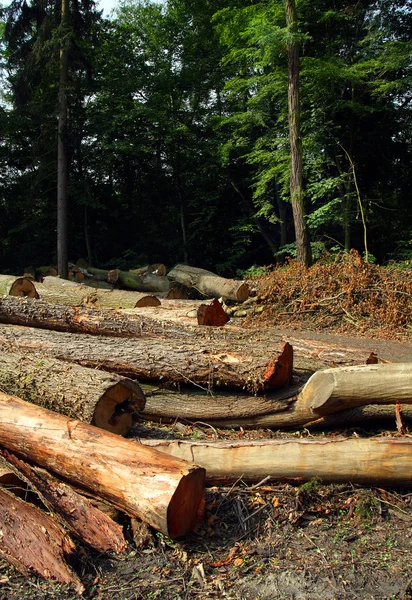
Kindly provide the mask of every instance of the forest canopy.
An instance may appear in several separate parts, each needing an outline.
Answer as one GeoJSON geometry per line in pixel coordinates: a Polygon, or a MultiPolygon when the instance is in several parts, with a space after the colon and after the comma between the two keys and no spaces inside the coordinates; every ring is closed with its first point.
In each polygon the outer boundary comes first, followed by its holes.
{"type": "Polygon", "coordinates": [[[64,145],[67,163],[68,259],[85,258],[89,263],[126,269],[150,262],[186,262],[227,275],[236,275],[252,266],[278,263],[300,251],[294,201],[298,192],[291,190],[294,148],[301,153],[301,202],[312,256],[315,260],[323,253],[356,250],[370,261],[412,260],[411,164],[412,152],[412,9],[409,2],[397,0],[172,0],[160,2],[123,0],[111,19],[105,18],[92,0],[69,0],[67,19],[62,19],[62,0],[14,0],[1,11],[2,102],[0,106],[0,272],[21,272],[31,264],[56,264],[56,242],[58,171],[58,137],[64,145]],[[294,52],[299,97],[291,110],[291,57],[294,52]],[[62,84],[68,106],[64,129],[60,130],[62,84]],[[67,56],[67,80],[61,84],[62,53],[67,56]],[[299,125],[295,147],[291,134],[293,124],[299,125]],[[293,22],[288,21],[288,6],[296,10],[293,22]]]}

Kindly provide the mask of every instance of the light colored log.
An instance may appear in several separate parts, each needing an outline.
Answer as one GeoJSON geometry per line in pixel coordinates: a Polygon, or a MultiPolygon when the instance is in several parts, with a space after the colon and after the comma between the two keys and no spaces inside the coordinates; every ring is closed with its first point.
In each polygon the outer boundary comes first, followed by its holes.
{"type": "Polygon", "coordinates": [[[0,296],[3,295],[18,297],[38,298],[39,296],[37,292],[32,278],[28,277],[21,277],[9,275],[0,275],[0,296]]]}
{"type": "Polygon", "coordinates": [[[3,351],[0,355],[0,389],[7,394],[14,395],[34,404],[56,411],[65,416],[85,422],[120,435],[127,435],[133,424],[133,413],[143,410],[145,403],[144,394],[136,381],[95,369],[91,369],[33,353],[27,354],[3,351]]]}
{"type": "Polygon", "coordinates": [[[87,285],[80,284],[55,277],[46,277],[42,283],[36,283],[35,285],[40,299],[53,304],[60,304],[74,306],[80,305],[97,308],[127,309],[159,306],[161,302],[154,295],[142,292],[135,292],[123,290],[101,289],[96,289],[87,285]]]}
{"type": "Polygon", "coordinates": [[[83,594],[84,588],[77,576],[67,564],[65,559],[73,556],[75,547],[71,539],[59,524],[40,509],[14,496],[6,490],[0,488],[0,558],[4,559],[26,575],[31,571],[47,579],[54,579],[61,583],[71,585],[79,594],[83,594]]]}
{"type": "Polygon", "coordinates": [[[412,482],[412,440],[408,438],[328,438],[318,439],[294,439],[228,442],[205,442],[154,440],[140,440],[145,444],[179,458],[191,458],[207,470],[207,484],[224,483],[233,483],[240,479],[251,483],[258,482],[268,476],[274,480],[308,480],[317,478],[326,483],[348,482],[371,485],[410,486],[412,482]]]}
{"type": "Polygon", "coordinates": [[[322,416],[339,411],[353,408],[367,404],[384,404],[391,403],[412,404],[412,363],[394,363],[392,364],[374,364],[351,366],[325,370],[316,372],[305,385],[300,395],[300,400],[302,404],[310,409],[315,416],[322,416]]]}
{"type": "Polygon", "coordinates": [[[204,470],[191,463],[174,458],[113,434],[25,402],[16,397],[0,393],[0,445],[88,490],[113,504],[126,513],[140,518],[165,534],[175,538],[184,535],[201,519],[204,502],[204,470]]]}
{"type": "Polygon", "coordinates": [[[231,279],[225,279],[209,271],[186,265],[178,264],[173,267],[167,275],[169,279],[174,280],[188,287],[194,287],[207,297],[213,298],[214,297],[218,298],[222,297],[239,302],[243,302],[249,297],[249,286],[243,281],[238,281],[231,279]]]}

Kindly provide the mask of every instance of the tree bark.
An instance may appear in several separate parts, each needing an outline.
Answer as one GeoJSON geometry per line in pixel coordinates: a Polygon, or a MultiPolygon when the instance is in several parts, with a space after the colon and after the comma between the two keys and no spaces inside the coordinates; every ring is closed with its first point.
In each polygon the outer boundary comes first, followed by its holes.
{"type": "Polygon", "coordinates": [[[255,483],[268,476],[274,480],[299,480],[303,481],[317,478],[326,483],[350,482],[367,485],[382,485],[408,487],[412,484],[412,443],[411,439],[383,438],[370,439],[362,438],[324,438],[322,439],[295,439],[223,442],[204,442],[157,440],[142,440],[143,444],[182,459],[190,459],[195,461],[206,469],[206,480],[208,485],[235,483],[240,479],[246,482],[255,483]]]}
{"type": "Polygon", "coordinates": [[[28,464],[7,451],[2,452],[7,460],[22,476],[28,480],[32,489],[40,498],[48,510],[57,515],[62,522],[63,526],[67,528],[81,540],[92,548],[103,553],[113,552],[118,554],[124,551],[127,545],[122,532],[122,527],[116,523],[108,516],[92,505],[88,499],[78,493],[65,483],[57,479],[45,470],[28,464]]]}
{"type": "Polygon", "coordinates": [[[155,263],[157,264],[147,265],[146,266],[134,269],[130,269],[129,272],[137,274],[142,275],[149,273],[155,274],[161,276],[165,276],[167,272],[166,266],[164,264],[160,263],[155,263]]]}
{"type": "Polygon", "coordinates": [[[120,435],[127,435],[133,424],[133,413],[142,411],[146,403],[142,390],[136,381],[95,369],[90,369],[73,364],[31,353],[26,355],[19,353],[2,351],[0,355],[0,389],[7,394],[18,396],[28,402],[56,411],[65,416],[85,422],[120,435]]]}
{"type": "Polygon", "coordinates": [[[204,502],[204,470],[191,463],[179,460],[97,428],[59,415],[0,392],[0,445],[88,490],[113,504],[130,516],[138,517],[170,537],[179,537],[186,534],[201,518],[204,502]]]}
{"type": "Polygon", "coordinates": [[[70,558],[74,552],[74,543],[60,525],[40,509],[14,496],[9,492],[0,488],[0,521],[1,525],[0,546],[0,558],[4,559],[26,575],[31,571],[47,579],[52,578],[63,584],[69,584],[80,594],[85,591],[78,577],[66,563],[65,558],[70,558]]]}
{"type": "Polygon", "coordinates": [[[123,339],[120,343],[118,338],[100,337],[25,328],[21,331],[13,327],[12,331],[1,328],[0,339],[4,340],[8,338],[12,348],[16,348],[16,341],[21,352],[24,348],[38,351],[46,356],[52,356],[82,365],[114,372],[141,381],[161,381],[163,385],[169,383],[199,385],[209,390],[214,388],[243,389],[253,393],[263,390],[279,389],[291,383],[293,360],[293,349],[287,342],[279,350],[278,343],[268,348],[267,344],[262,344],[221,340],[211,340],[197,336],[178,337],[174,336],[142,336],[137,339],[123,339]]]}
{"type": "Polygon", "coordinates": [[[297,260],[308,268],[312,261],[308,230],[305,218],[302,177],[303,170],[302,163],[302,145],[300,125],[300,97],[299,74],[299,47],[297,39],[298,27],[295,0],[286,0],[285,4],[286,14],[286,22],[289,37],[288,48],[288,108],[291,161],[290,162],[290,192],[295,230],[297,251],[297,260]]]}
{"type": "Polygon", "coordinates": [[[222,278],[211,272],[201,269],[181,264],[177,264],[168,274],[168,278],[189,287],[193,287],[206,296],[211,298],[215,297],[217,298],[224,297],[239,302],[243,302],[249,297],[249,290],[248,286],[245,282],[222,278]]]}
{"type": "Polygon", "coordinates": [[[20,277],[5,275],[0,275],[0,296],[5,295],[9,295],[15,297],[27,297],[33,299],[40,298],[35,287],[35,283],[28,277],[20,277]]]}

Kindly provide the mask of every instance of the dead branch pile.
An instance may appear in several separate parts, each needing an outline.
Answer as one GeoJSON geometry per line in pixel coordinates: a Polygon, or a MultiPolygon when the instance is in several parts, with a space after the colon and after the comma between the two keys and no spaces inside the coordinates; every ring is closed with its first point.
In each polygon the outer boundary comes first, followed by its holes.
{"type": "Polygon", "coordinates": [[[348,254],[341,254],[335,260],[328,256],[308,269],[291,260],[287,267],[276,267],[267,274],[255,279],[253,283],[258,287],[259,301],[267,306],[261,319],[265,319],[269,316],[276,318],[276,324],[304,324],[324,328],[333,327],[335,331],[342,333],[354,331],[363,333],[367,331],[391,337],[396,332],[407,333],[410,325],[412,305],[412,269],[394,265],[383,267],[365,262],[357,252],[353,250],[348,254]]]}

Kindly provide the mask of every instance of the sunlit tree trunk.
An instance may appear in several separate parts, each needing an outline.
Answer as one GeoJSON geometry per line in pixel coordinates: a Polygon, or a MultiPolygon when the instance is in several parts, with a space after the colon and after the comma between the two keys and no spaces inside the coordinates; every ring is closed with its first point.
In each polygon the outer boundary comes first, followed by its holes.
{"type": "Polygon", "coordinates": [[[58,273],[61,278],[67,279],[68,275],[68,256],[67,215],[68,193],[68,165],[67,142],[67,119],[68,109],[67,94],[68,72],[68,55],[67,40],[64,39],[68,29],[69,13],[69,0],[62,0],[61,14],[62,36],[60,55],[59,103],[58,136],[58,145],[57,152],[58,156],[57,173],[57,251],[58,273]]]}
{"type": "Polygon", "coordinates": [[[297,20],[295,0],[286,0],[285,4],[286,14],[286,22],[289,34],[288,51],[288,107],[291,162],[290,167],[290,191],[296,239],[298,261],[306,266],[310,266],[312,261],[309,236],[305,218],[303,199],[302,168],[302,146],[300,128],[299,69],[299,48],[296,40],[297,28],[297,20]]]}

